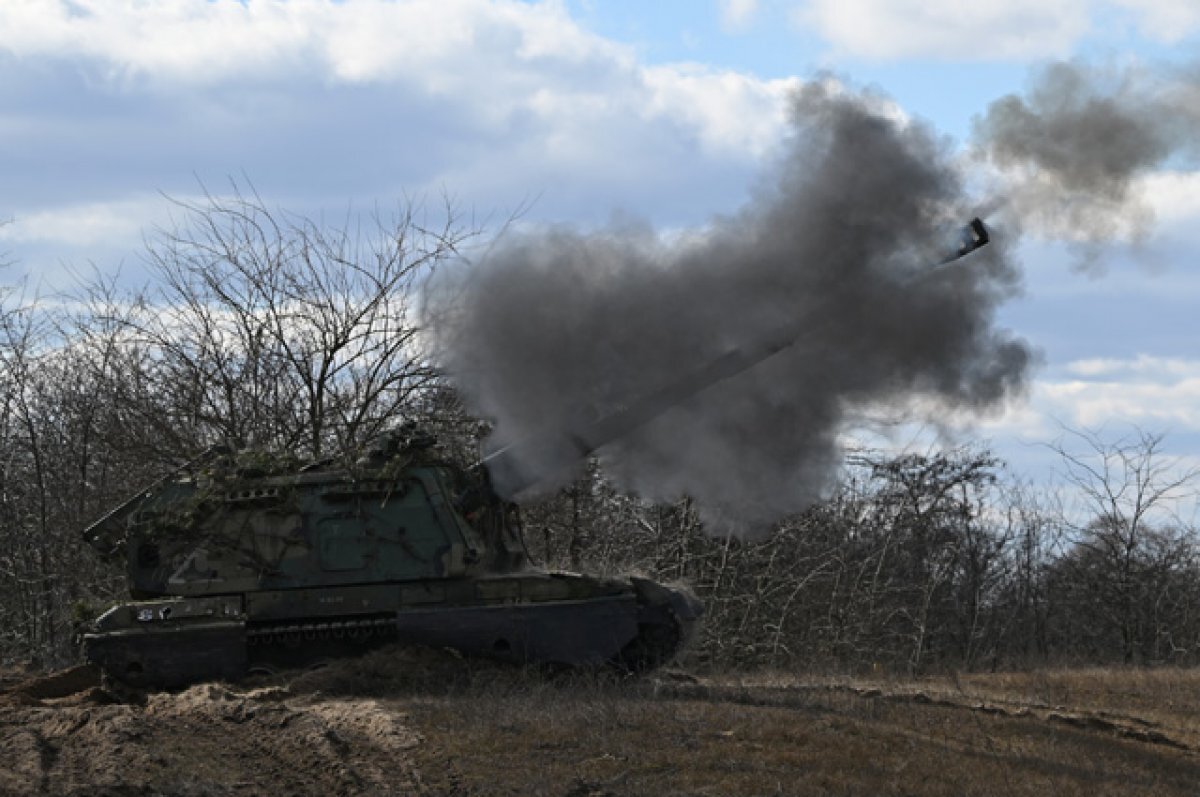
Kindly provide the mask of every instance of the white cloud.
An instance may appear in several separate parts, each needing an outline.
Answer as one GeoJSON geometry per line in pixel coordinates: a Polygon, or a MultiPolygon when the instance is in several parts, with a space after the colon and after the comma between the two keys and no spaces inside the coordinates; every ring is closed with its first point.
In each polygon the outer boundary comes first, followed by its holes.
{"type": "Polygon", "coordinates": [[[1165,427],[1200,430],[1200,366],[1195,377],[1170,381],[1104,380],[1074,380],[1044,384],[1040,387],[1044,398],[1049,404],[1068,412],[1074,423],[1087,427],[1096,427],[1112,423],[1129,423],[1157,428],[1165,427]]]}
{"type": "Polygon", "coordinates": [[[33,243],[52,242],[71,247],[84,247],[120,242],[136,241],[147,223],[163,215],[164,200],[160,197],[152,198],[135,198],[105,202],[85,203],[29,210],[16,215],[6,226],[0,226],[0,240],[16,243],[33,243]]]}
{"type": "Polygon", "coordinates": [[[165,3],[142,0],[9,0],[0,6],[0,49],[22,57],[90,58],[106,66],[109,77],[206,84],[237,78],[287,75],[296,71],[351,82],[410,77],[423,79],[431,90],[450,89],[479,76],[479,67],[499,53],[529,67],[585,63],[595,58],[632,63],[632,55],[623,47],[578,28],[560,3],[524,3],[513,0],[347,0],[338,3],[331,0],[174,0],[165,3]]]}
{"type": "Polygon", "coordinates": [[[758,10],[758,0],[719,0],[721,15],[722,25],[726,30],[733,31],[745,30],[751,23],[758,10]]]}
{"type": "Polygon", "coordinates": [[[1193,0],[972,0],[797,0],[793,16],[798,26],[816,31],[839,52],[875,59],[934,58],[974,61],[981,60],[1027,61],[1068,56],[1086,34],[1113,21],[1109,11],[1127,13],[1145,36],[1173,45],[1200,29],[1200,5],[1193,0]]]}
{"type": "Polygon", "coordinates": [[[1094,358],[1078,360],[1068,363],[1063,370],[1068,374],[1085,379],[1107,377],[1111,378],[1126,377],[1164,381],[1179,379],[1185,380],[1200,377],[1200,362],[1182,358],[1157,357],[1148,355],[1140,355],[1134,359],[1094,358]]]}
{"type": "Polygon", "coordinates": [[[616,211],[669,224],[695,224],[739,205],[763,156],[783,139],[790,81],[773,81],[695,64],[645,66],[634,49],[591,33],[572,20],[563,3],[508,0],[246,0],[2,0],[0,9],[0,88],[5,92],[0,127],[6,146],[0,157],[6,177],[0,191],[1,251],[28,271],[47,274],[76,258],[106,264],[137,257],[141,236],[169,204],[149,192],[180,196],[195,192],[198,180],[219,187],[231,174],[255,183],[270,205],[313,216],[349,201],[450,192],[490,219],[535,197],[533,217],[601,224],[616,211]]]}
{"type": "Polygon", "coordinates": [[[647,111],[651,114],[690,122],[699,133],[703,145],[711,151],[741,152],[760,157],[779,142],[787,114],[786,96],[801,85],[798,79],[763,81],[738,73],[710,69],[699,65],[674,65],[647,68],[643,74],[651,95],[647,111]]]}
{"type": "Polygon", "coordinates": [[[213,80],[245,67],[281,66],[280,55],[302,49],[312,36],[314,3],[301,2],[295,7],[309,19],[296,25],[285,3],[252,1],[244,6],[234,2],[140,2],[136,0],[11,0],[0,6],[0,48],[23,58],[54,56],[72,58],[80,56],[100,60],[110,69],[109,77],[121,77],[136,73],[199,80],[213,80]]]}
{"type": "Polygon", "coordinates": [[[1136,187],[1139,196],[1153,210],[1156,220],[1162,225],[1171,225],[1186,221],[1195,222],[1200,220],[1200,172],[1161,171],[1151,174],[1141,179],[1136,187]]]}
{"type": "Polygon", "coordinates": [[[993,434],[1004,434],[1028,440],[1048,440],[1055,436],[1059,423],[1073,428],[1097,428],[1109,426],[1136,425],[1147,429],[1184,433],[1200,433],[1200,359],[1170,358],[1141,355],[1133,359],[1092,358],[1073,361],[1034,382],[1028,402],[1011,406],[1001,415],[982,424],[981,428],[993,434]]]}
{"type": "Polygon", "coordinates": [[[783,122],[782,98],[789,84],[726,71],[690,66],[643,68],[632,49],[581,29],[559,2],[528,3],[511,0],[344,0],[245,0],[178,0],[154,3],[137,0],[14,0],[0,4],[0,49],[24,59],[80,61],[112,91],[193,92],[210,85],[242,90],[257,85],[296,88],[299,81],[326,85],[389,84],[449,105],[495,134],[534,119],[547,128],[549,137],[567,128],[580,144],[637,119],[687,126],[708,149],[755,159],[779,135],[783,122]],[[591,119],[590,129],[582,130],[572,119],[591,119]]]}
{"type": "Polygon", "coordinates": [[[1200,5],[1193,0],[1114,0],[1116,5],[1127,9],[1140,17],[1139,26],[1146,35],[1167,43],[1175,43],[1195,32],[1200,25],[1200,5]]]}
{"type": "Polygon", "coordinates": [[[968,3],[957,0],[811,0],[799,6],[794,16],[800,26],[813,28],[838,50],[857,56],[881,59],[920,57],[971,60],[1029,60],[1066,55],[1088,28],[1088,0],[976,0],[968,3]]]}

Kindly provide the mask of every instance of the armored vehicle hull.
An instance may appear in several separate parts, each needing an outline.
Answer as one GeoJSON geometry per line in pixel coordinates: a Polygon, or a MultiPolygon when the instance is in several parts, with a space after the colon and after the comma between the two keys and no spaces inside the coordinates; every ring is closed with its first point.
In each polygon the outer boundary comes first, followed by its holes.
{"type": "Polygon", "coordinates": [[[250,593],[238,595],[164,599],[121,604],[100,617],[83,639],[86,656],[107,674],[131,685],[171,688],[211,679],[236,680],[250,673],[275,671],[358,654],[387,641],[454,649],[464,653],[518,662],[586,666],[613,665],[633,671],[657,667],[671,658],[686,639],[701,611],[698,603],[686,592],[639,579],[603,580],[570,573],[534,572],[481,579],[250,593]]]}
{"type": "Polygon", "coordinates": [[[482,470],[464,471],[438,459],[432,442],[408,432],[385,439],[373,453],[348,470],[276,466],[272,472],[246,469],[222,451],[184,467],[94,523],[85,536],[98,549],[123,556],[134,601],[113,607],[81,636],[86,657],[116,679],[137,686],[175,687],[213,678],[229,679],[358,653],[385,641],[440,647],[521,662],[573,665],[612,664],[634,670],[657,666],[670,658],[687,638],[702,609],[690,592],[637,578],[615,579],[537,570],[528,563],[515,506],[495,497],[482,470]]]}

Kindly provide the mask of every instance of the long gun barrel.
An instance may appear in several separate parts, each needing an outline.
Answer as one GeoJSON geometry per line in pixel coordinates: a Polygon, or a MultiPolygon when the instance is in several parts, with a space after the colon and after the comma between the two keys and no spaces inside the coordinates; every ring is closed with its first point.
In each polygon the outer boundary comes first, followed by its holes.
{"type": "MultiPolygon", "coordinates": [[[[656,391],[641,397],[626,407],[574,430],[557,430],[545,436],[536,435],[502,448],[483,458],[480,465],[488,470],[493,484],[512,495],[537,485],[540,477],[526,472],[522,465],[529,455],[551,449],[559,451],[566,442],[577,460],[637,429],[689,398],[766,360],[795,343],[813,322],[811,318],[801,318],[787,324],[758,339],[731,350],[706,364],[683,375],[656,391]]],[[[975,218],[961,229],[954,248],[934,264],[935,268],[954,262],[986,245],[991,238],[981,219],[975,218]]]]}

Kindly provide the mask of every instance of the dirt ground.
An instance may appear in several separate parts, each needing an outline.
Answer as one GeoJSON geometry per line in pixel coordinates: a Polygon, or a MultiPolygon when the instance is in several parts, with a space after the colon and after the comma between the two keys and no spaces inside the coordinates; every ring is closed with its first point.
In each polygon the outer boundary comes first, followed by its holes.
{"type": "Polygon", "coordinates": [[[95,671],[82,667],[50,675],[0,670],[0,795],[553,795],[557,797],[613,797],[617,795],[928,794],[1194,795],[1200,792],[1200,674],[1189,671],[1061,671],[910,681],[807,679],[791,674],[699,678],[673,671],[642,679],[522,671],[430,651],[390,649],[315,670],[232,684],[206,683],[178,692],[137,693],[103,688],[95,671]]]}
{"type": "Polygon", "coordinates": [[[376,700],[291,693],[281,687],[235,688],[221,684],[202,684],[178,693],[153,693],[127,704],[100,687],[95,673],[81,667],[50,679],[35,679],[14,685],[0,694],[0,794],[9,795],[254,795],[416,794],[421,787],[409,753],[421,740],[408,724],[405,714],[376,700]]]}

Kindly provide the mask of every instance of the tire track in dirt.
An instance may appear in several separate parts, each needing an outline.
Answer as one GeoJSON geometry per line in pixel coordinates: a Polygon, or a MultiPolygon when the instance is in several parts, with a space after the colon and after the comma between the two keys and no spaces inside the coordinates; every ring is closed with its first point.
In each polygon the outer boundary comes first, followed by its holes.
{"type": "Polygon", "coordinates": [[[1014,704],[1010,701],[995,702],[928,694],[921,691],[905,691],[887,692],[877,688],[835,684],[772,686],[734,686],[698,683],[657,683],[654,688],[655,695],[659,697],[729,702],[752,706],[812,710],[830,710],[828,703],[821,700],[822,696],[841,694],[869,702],[922,705],[976,713],[1009,719],[1034,719],[1112,735],[1140,743],[1159,745],[1194,754],[1200,750],[1160,729],[1160,724],[1139,717],[1108,712],[1070,711],[1064,707],[1039,704],[1014,704]]]}

